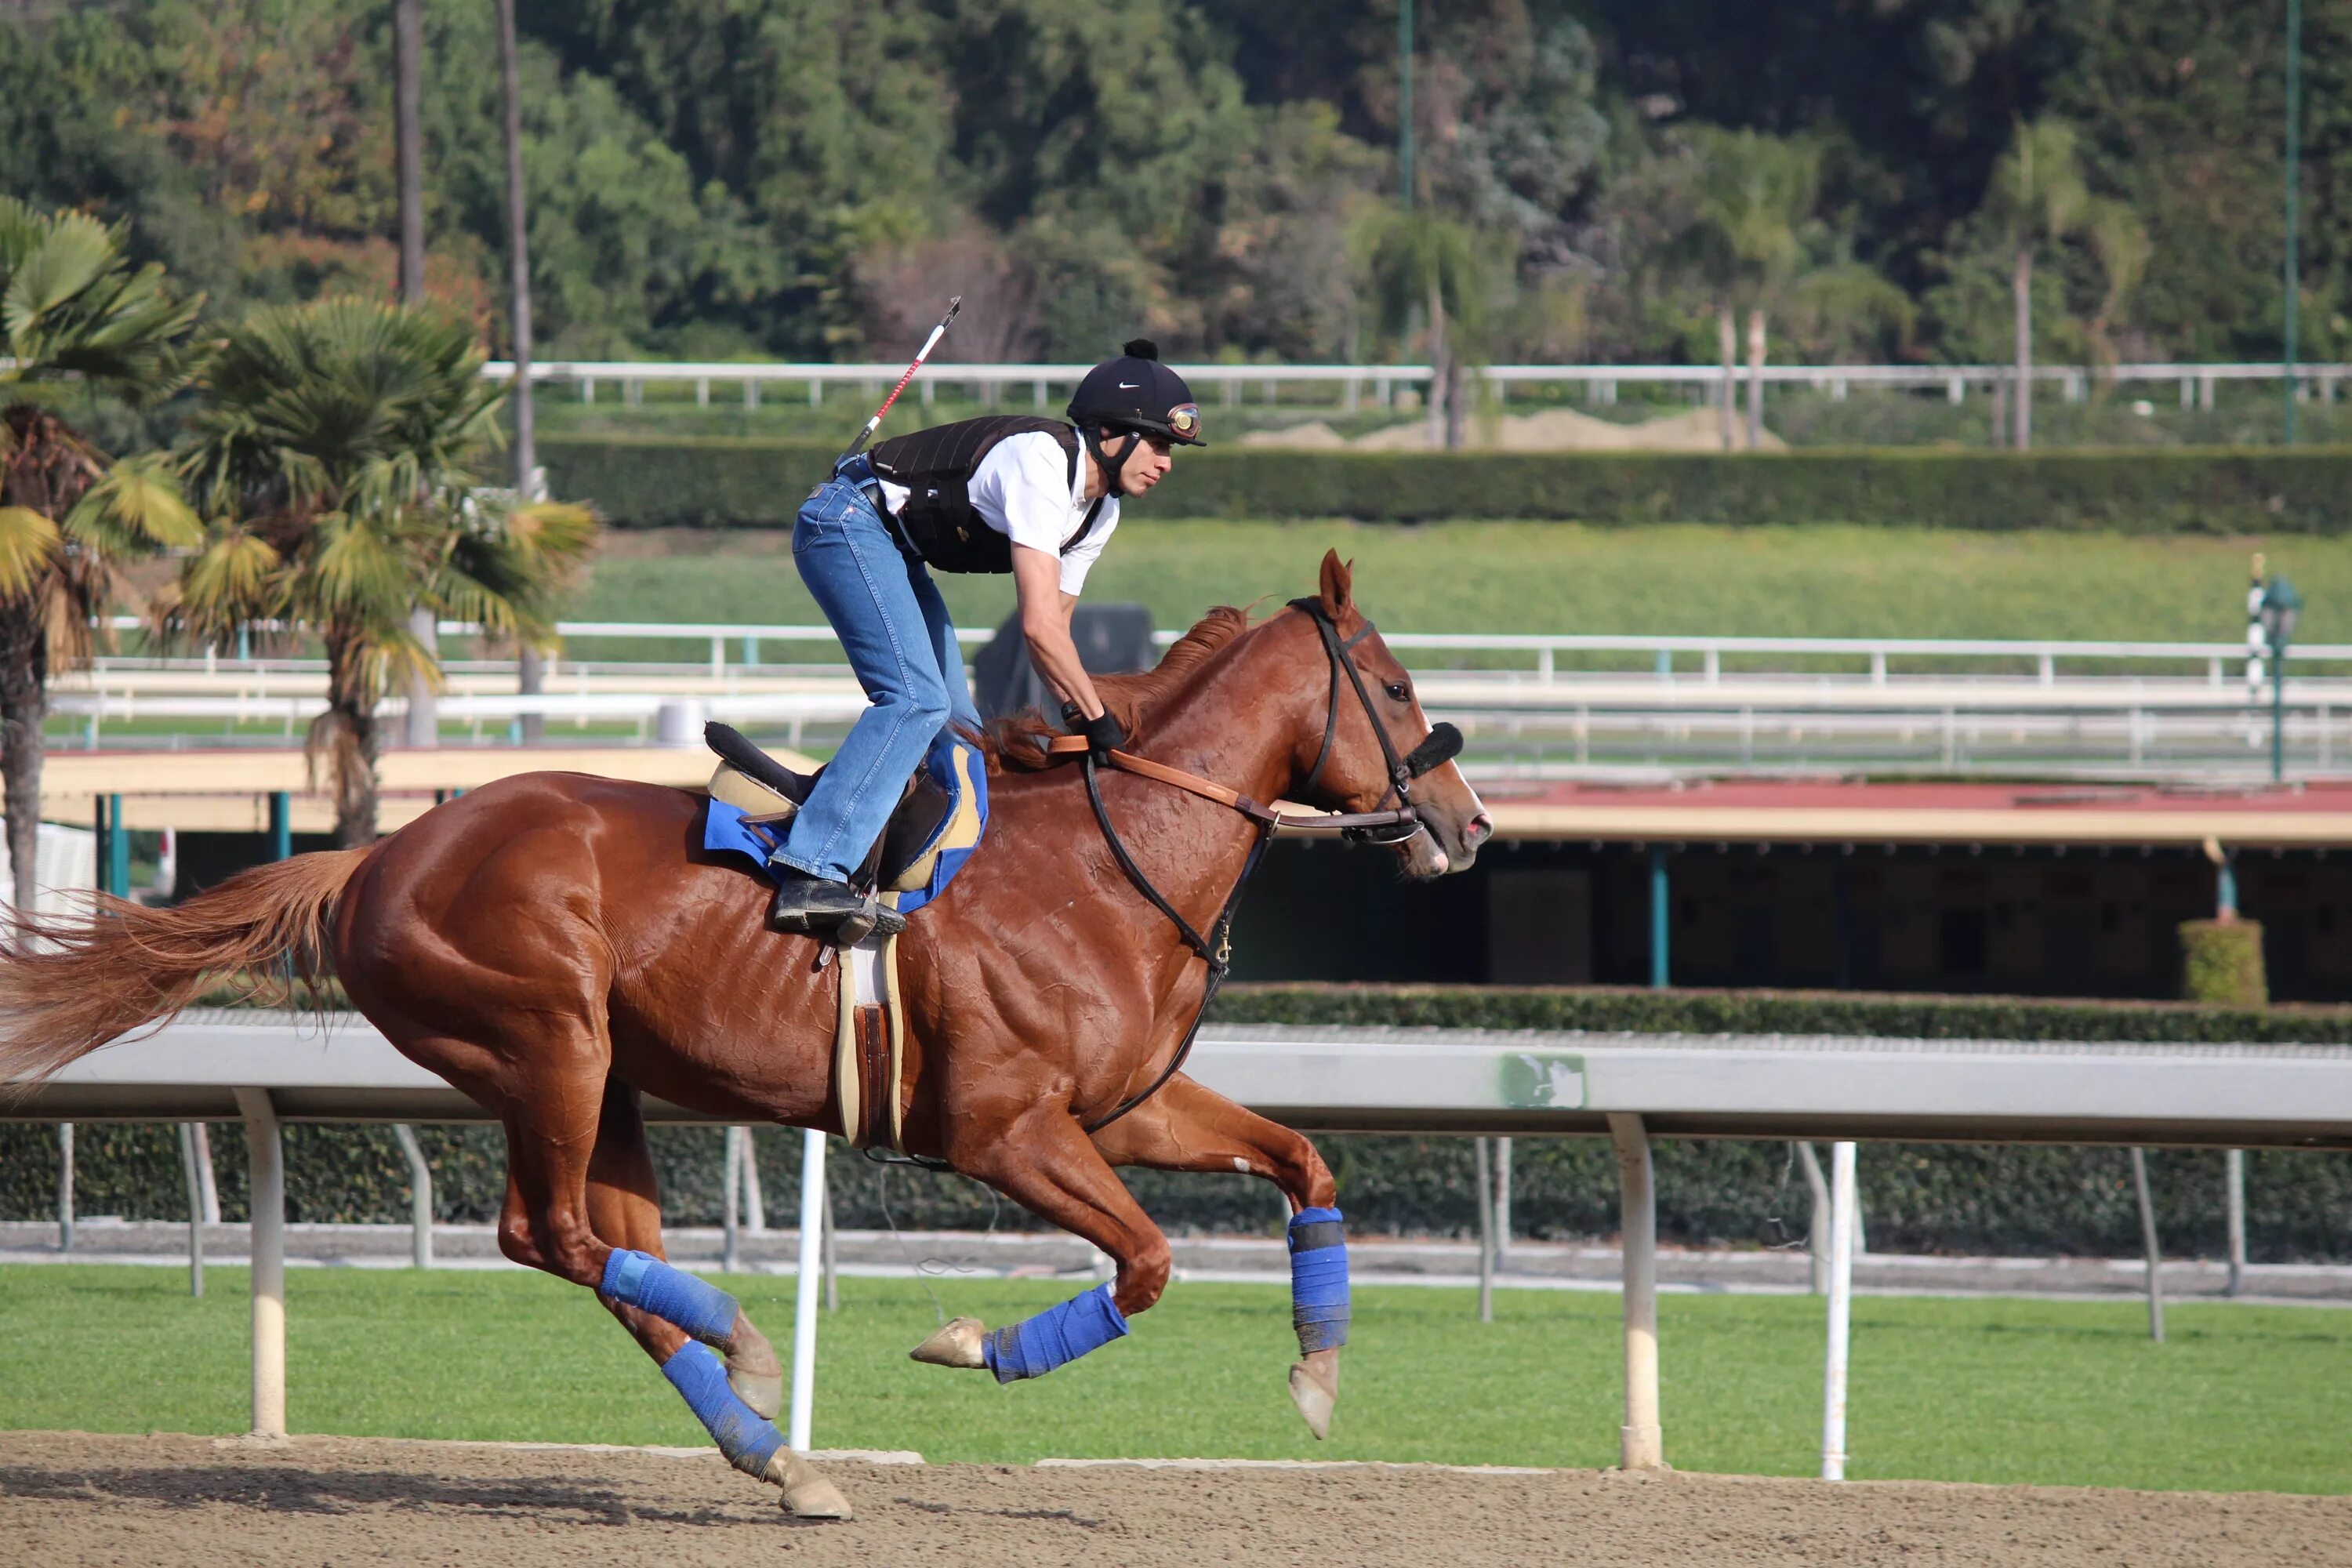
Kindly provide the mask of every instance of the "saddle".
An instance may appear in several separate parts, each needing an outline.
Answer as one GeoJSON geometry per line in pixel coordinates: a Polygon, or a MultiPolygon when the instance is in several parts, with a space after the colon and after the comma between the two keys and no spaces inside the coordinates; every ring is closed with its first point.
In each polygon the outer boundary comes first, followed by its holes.
{"type": "MultiPolygon", "coordinates": [[[[853,882],[869,891],[905,893],[929,886],[943,850],[977,843],[981,818],[974,790],[968,788],[954,795],[925,766],[911,775],[882,836],[871,849],[853,882]]],[[[730,726],[713,721],[705,726],[705,743],[721,760],[708,786],[710,796],[740,810],[746,824],[770,826],[787,823],[805,801],[822,770],[805,775],[790,768],[730,726]]]]}
{"type": "MultiPolygon", "coordinates": [[[[885,1147],[901,1155],[907,1099],[905,1017],[898,984],[897,937],[870,937],[840,950],[832,1100],[840,1133],[859,1148],[885,1147]]],[[[894,907],[909,910],[938,891],[978,843],[984,819],[984,795],[971,748],[961,742],[950,749],[960,788],[950,792],[928,763],[911,777],[886,828],[857,873],[855,883],[894,907]]],[[[708,788],[712,800],[740,813],[740,824],[724,846],[759,859],[755,843],[771,849],[813,788],[816,775],[793,771],[729,725],[707,723],[705,742],[720,760],[708,788]]],[[[824,968],[837,950],[820,948],[818,965],[824,968]]]]}

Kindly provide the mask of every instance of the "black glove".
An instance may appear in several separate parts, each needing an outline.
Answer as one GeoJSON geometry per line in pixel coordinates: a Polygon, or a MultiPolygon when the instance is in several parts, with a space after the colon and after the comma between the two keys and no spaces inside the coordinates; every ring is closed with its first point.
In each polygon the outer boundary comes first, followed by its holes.
{"type": "Polygon", "coordinates": [[[1107,710],[1100,716],[1086,722],[1083,731],[1089,743],[1090,750],[1098,755],[1113,750],[1124,750],[1127,744],[1127,736],[1118,720],[1107,710]]]}

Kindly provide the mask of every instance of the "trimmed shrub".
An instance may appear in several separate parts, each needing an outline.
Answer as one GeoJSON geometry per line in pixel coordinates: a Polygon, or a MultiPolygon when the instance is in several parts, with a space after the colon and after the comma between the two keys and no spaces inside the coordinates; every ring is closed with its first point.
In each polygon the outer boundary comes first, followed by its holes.
{"type": "Polygon", "coordinates": [[[2185,921],[2178,927],[2183,959],[2182,994],[2188,1001],[2260,1009],[2268,1000],[2263,946],[2263,928],[2259,922],[2232,918],[2185,921]]]}
{"type": "Polygon", "coordinates": [[[1685,1033],[1875,1035],[1897,1037],[2211,1043],[2352,1043],[2352,1007],[2323,1005],[2253,1009],[2176,1003],[1832,993],[1481,986],[1255,984],[1230,985],[1220,994],[1213,1016],[1223,1022],[1685,1033]]]}
{"type": "MultiPolygon", "coordinates": [[[[1869,1245],[1881,1251],[2130,1257],[2140,1245],[2128,1163],[2121,1149],[1871,1144],[1860,1157],[1861,1184],[1869,1245]]],[[[1771,1247],[1802,1244],[1811,1200],[1787,1142],[1666,1140],[1655,1151],[1661,1235],[1685,1245],[1771,1247]]],[[[1474,1158],[1467,1138],[1349,1134],[1318,1138],[1358,1235],[1475,1236],[1474,1158]]],[[[2352,1161],[2327,1152],[2252,1151],[2248,1161],[2249,1233],[2257,1262],[2344,1260],[2352,1254],[2352,1161]]],[[[291,1124],[286,1130],[289,1216],[299,1222],[406,1222],[406,1171],[385,1127],[291,1124]]],[[[837,1223],[851,1228],[1038,1230],[1045,1223],[966,1177],[871,1164],[836,1141],[832,1146],[832,1189],[837,1223]]],[[[1549,1240],[1611,1237],[1618,1230],[1617,1173],[1606,1140],[1522,1137],[1514,1143],[1514,1214],[1518,1235],[1549,1240]]],[[[82,1214],[180,1222],[187,1212],[171,1126],[88,1123],[78,1131],[78,1205],[82,1214]]],[[[1281,1235],[1286,1205],[1267,1184],[1238,1175],[1122,1172],[1143,1208],[1171,1234],[1281,1235]]],[[[2158,1151],[2149,1156],[2160,1233],[2168,1255],[2220,1257],[2223,1243],[2222,1163],[2218,1151],[2158,1151]]],[[[419,1126],[417,1134],[435,1172],[437,1215],[445,1222],[491,1223],[504,1191],[501,1134],[490,1126],[419,1126]]],[[[719,1129],[663,1127],[649,1130],[665,1220],[673,1226],[718,1224],[722,1138],[719,1129]]],[[[52,1127],[0,1123],[0,1219],[53,1220],[57,1144],[52,1127]]],[[[761,1128],[753,1140],[771,1225],[790,1227],[797,1215],[799,1134],[761,1128]]],[[[225,1218],[241,1222],[249,1212],[245,1148],[236,1124],[215,1124],[212,1140],[225,1218]]]]}
{"type": "MultiPolygon", "coordinates": [[[[2352,449],[2177,449],[2025,452],[1821,448],[1758,456],[1674,453],[1416,453],[1220,450],[1185,454],[1148,505],[1154,515],[1412,522],[1454,519],[1561,520],[1615,525],[1664,521],[1756,525],[1834,521],[1996,531],[2057,529],[2147,533],[2337,533],[2352,528],[2352,449]]],[[[788,528],[805,494],[828,475],[836,451],[827,444],[730,437],[541,437],[541,451],[557,494],[592,502],[622,527],[788,528]]]]}

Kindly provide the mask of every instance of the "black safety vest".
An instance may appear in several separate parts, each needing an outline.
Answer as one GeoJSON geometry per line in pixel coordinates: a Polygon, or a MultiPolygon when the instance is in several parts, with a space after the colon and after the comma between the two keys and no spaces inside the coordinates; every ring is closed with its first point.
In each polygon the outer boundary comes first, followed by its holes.
{"type": "MultiPolygon", "coordinates": [[[[1003,415],[981,417],[914,432],[877,444],[867,456],[876,476],[908,489],[908,496],[896,521],[902,543],[931,567],[951,573],[1009,574],[1012,570],[1012,543],[1007,535],[990,525],[972,506],[967,491],[971,479],[986,456],[1004,438],[1035,431],[1053,435],[1066,452],[1074,493],[1079,470],[1080,444],[1075,428],[1060,421],[1034,416],[1003,415]]],[[[1093,532],[1105,502],[1098,497],[1058,552],[1066,556],[1093,532]]]]}

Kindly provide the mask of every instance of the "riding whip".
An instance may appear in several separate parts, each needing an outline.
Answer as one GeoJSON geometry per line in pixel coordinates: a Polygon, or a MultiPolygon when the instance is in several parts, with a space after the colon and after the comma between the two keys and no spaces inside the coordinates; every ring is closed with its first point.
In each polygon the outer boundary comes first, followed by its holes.
{"type": "Polygon", "coordinates": [[[946,312],[929,335],[908,369],[839,460],[845,462],[861,452],[898,397],[911,382],[942,338],[961,309],[961,296],[952,296],[946,312]]]}

